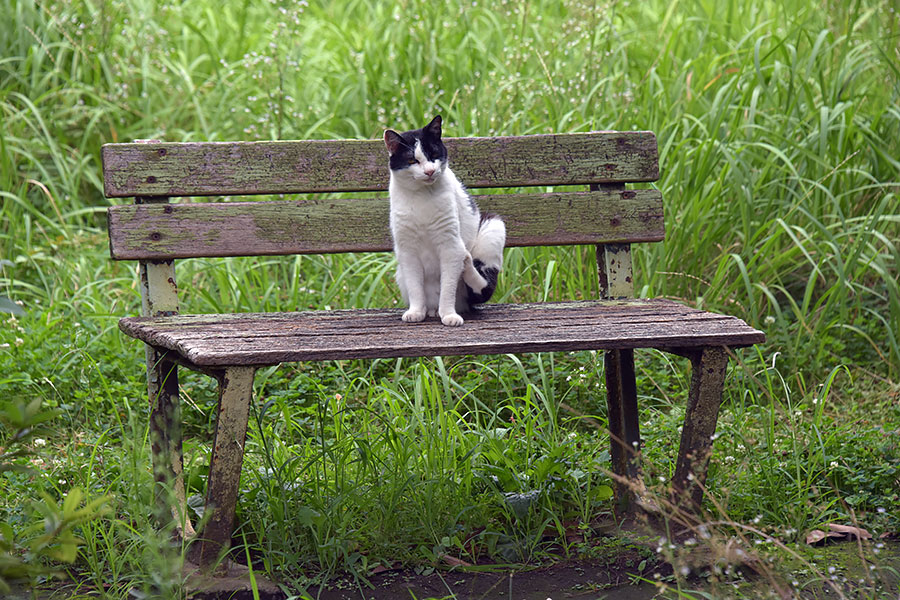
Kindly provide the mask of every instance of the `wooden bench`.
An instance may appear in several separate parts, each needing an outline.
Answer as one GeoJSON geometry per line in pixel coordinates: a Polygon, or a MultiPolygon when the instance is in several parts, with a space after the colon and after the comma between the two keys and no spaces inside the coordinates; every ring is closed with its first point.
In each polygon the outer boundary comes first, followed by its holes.
{"type": "MultiPolygon", "coordinates": [[[[672,485],[673,497],[694,510],[700,503],[730,349],[764,342],[764,335],[737,318],[694,309],[666,299],[634,299],[630,243],[660,241],[665,237],[661,193],[652,189],[625,190],[625,183],[655,181],[658,177],[657,143],[651,132],[600,132],[596,133],[445,139],[455,174],[470,188],[545,188],[540,190],[476,196],[482,211],[503,215],[508,229],[507,246],[596,245],[600,298],[588,301],[521,304],[488,304],[459,328],[443,327],[436,318],[415,325],[400,322],[401,309],[331,310],[261,314],[179,315],[174,260],[182,258],[391,251],[387,198],[324,199],[328,192],[386,191],[388,180],[387,153],[381,141],[320,141],[108,144],[102,150],[105,192],[109,198],[134,197],[135,203],[110,207],[108,217],[111,255],[115,260],[138,260],[143,316],[121,319],[120,330],[146,343],[153,467],[161,505],[171,489],[179,506],[169,507],[185,520],[177,365],[214,376],[219,381],[219,405],[206,494],[206,509],[212,513],[192,551],[195,561],[212,565],[230,543],[255,369],[291,361],[597,350],[604,350],[612,465],[620,506],[628,510],[640,485],[640,443],[633,349],[656,348],[689,358],[693,364],[691,388],[672,485]],[[170,197],[256,195],[261,194],[314,194],[304,199],[248,202],[169,203],[170,197]],[[577,191],[545,191],[547,186],[586,186],[577,191]]],[[[195,535],[189,521],[182,534],[195,535]]]]}

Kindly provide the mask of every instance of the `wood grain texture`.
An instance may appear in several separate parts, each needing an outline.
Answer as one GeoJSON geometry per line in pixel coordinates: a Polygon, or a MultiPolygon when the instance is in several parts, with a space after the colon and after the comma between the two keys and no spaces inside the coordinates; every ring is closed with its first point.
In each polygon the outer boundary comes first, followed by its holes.
{"type": "Polygon", "coordinates": [[[240,490],[239,483],[241,474],[245,442],[255,369],[251,367],[232,367],[225,370],[219,382],[219,398],[215,434],[211,451],[204,514],[207,519],[200,533],[200,541],[192,546],[190,558],[204,568],[215,566],[221,556],[221,552],[229,546],[234,527],[235,509],[240,490]]]}
{"type": "Polygon", "coordinates": [[[728,353],[722,348],[703,348],[692,356],[692,376],[684,423],[675,470],[672,480],[673,491],[672,502],[692,513],[699,510],[704,492],[708,464],[711,454],[718,415],[721,404],[728,362],[728,353]]]}
{"type": "MultiPolygon", "coordinates": [[[[195,257],[271,255],[369,251],[390,251],[392,247],[388,221],[389,202],[387,198],[285,201],[123,205],[109,208],[108,215],[111,255],[116,259],[152,260],[195,257]]],[[[624,190],[618,191],[484,195],[475,197],[482,211],[501,215],[507,224],[507,246],[583,244],[660,241],[665,236],[661,194],[656,190],[624,190]]]]}
{"type": "MultiPolygon", "coordinates": [[[[381,140],[160,143],[106,144],[102,149],[104,189],[106,197],[231,195],[387,190],[389,175],[387,150],[381,140]]],[[[483,138],[445,138],[453,171],[465,185],[472,188],[652,181],[658,179],[658,154],[656,138],[652,132],[603,132],[483,138]]]]}
{"type": "Polygon", "coordinates": [[[406,357],[663,347],[744,346],[762,342],[766,336],[737,318],[693,309],[667,299],[502,305],[493,303],[468,316],[462,328],[447,328],[434,318],[417,324],[401,323],[399,309],[372,309],[253,314],[187,315],[152,318],[124,318],[118,323],[122,331],[153,346],[178,352],[187,362],[202,366],[269,365],[293,361],[396,357],[406,357]]]}

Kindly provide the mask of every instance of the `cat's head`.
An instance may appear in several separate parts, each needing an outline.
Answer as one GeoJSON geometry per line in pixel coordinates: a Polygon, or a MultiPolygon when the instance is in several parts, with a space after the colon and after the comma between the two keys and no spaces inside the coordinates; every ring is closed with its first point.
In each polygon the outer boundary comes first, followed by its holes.
{"type": "Polygon", "coordinates": [[[421,129],[398,133],[392,130],[385,130],[384,140],[390,156],[390,167],[395,177],[399,177],[426,185],[431,185],[443,174],[447,166],[447,151],[441,139],[441,117],[439,114],[427,125],[421,129]]]}

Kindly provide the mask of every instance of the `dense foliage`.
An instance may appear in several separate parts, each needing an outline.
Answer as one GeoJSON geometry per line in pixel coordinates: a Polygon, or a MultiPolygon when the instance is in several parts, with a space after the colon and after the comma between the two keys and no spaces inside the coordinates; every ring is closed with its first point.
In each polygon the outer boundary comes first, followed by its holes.
{"type": "MultiPolygon", "coordinates": [[[[63,566],[58,557],[27,551],[34,525],[58,524],[64,506],[92,509],[64,530],[82,546],[71,570],[80,592],[125,597],[130,589],[172,594],[181,584],[177,562],[159,555],[153,526],[141,347],[117,334],[116,319],[140,310],[132,265],[108,260],[99,152],[102,143],[152,138],[172,141],[379,137],[384,127],[415,127],[442,113],[448,136],[624,129],[650,129],[658,135],[668,240],[635,248],[636,290],[738,315],[768,334],[767,345],[744,353],[732,368],[711,479],[716,519],[746,522],[789,544],[825,522],[859,523],[881,534],[900,528],[900,108],[900,15],[891,0],[827,3],[813,0],[538,2],[240,2],[121,0],[48,1],[0,0],[0,315],[0,401],[6,414],[38,402],[56,415],[39,446],[8,418],[0,430],[0,449],[23,446],[37,454],[12,454],[0,478],[0,549],[19,565],[63,566]],[[108,496],[111,513],[94,515],[100,499],[108,496]]],[[[239,536],[268,573],[299,590],[313,578],[348,570],[363,577],[376,564],[437,565],[446,554],[468,561],[532,562],[590,551],[592,518],[611,509],[602,427],[605,412],[602,360],[590,353],[563,355],[292,365],[259,373],[239,513],[239,536]]],[[[178,274],[185,312],[392,305],[398,301],[389,255],[181,261],[178,274]]],[[[533,300],[587,296],[596,290],[592,248],[509,249],[497,299],[533,300]]],[[[687,366],[650,351],[639,355],[644,433],[650,480],[669,475],[686,393],[687,366]]],[[[192,495],[203,491],[215,394],[210,379],[189,375],[183,382],[188,482],[192,495]]]]}

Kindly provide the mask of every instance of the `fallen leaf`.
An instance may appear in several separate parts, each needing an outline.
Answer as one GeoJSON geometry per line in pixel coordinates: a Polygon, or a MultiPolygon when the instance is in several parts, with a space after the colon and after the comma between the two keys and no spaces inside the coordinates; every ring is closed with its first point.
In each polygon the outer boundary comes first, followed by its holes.
{"type": "Polygon", "coordinates": [[[811,530],[806,537],[806,545],[813,545],[824,544],[831,540],[838,540],[844,538],[844,534],[832,531],[827,532],[827,533],[821,530],[811,530]]]}
{"type": "Polygon", "coordinates": [[[392,565],[386,565],[379,563],[370,570],[369,575],[375,575],[383,572],[392,571],[397,568],[392,565]]]}
{"type": "Polygon", "coordinates": [[[826,539],[826,535],[824,531],[820,530],[811,530],[806,537],[806,545],[813,545],[818,543],[826,539]]]}
{"type": "Polygon", "coordinates": [[[440,557],[442,561],[451,566],[456,567],[471,567],[472,564],[462,560],[446,554],[442,554],[440,557]]]}
{"type": "Polygon", "coordinates": [[[864,529],[852,526],[848,526],[830,523],[828,526],[831,531],[841,534],[852,539],[856,538],[863,539],[871,539],[872,537],[870,533],[864,529]]]}

